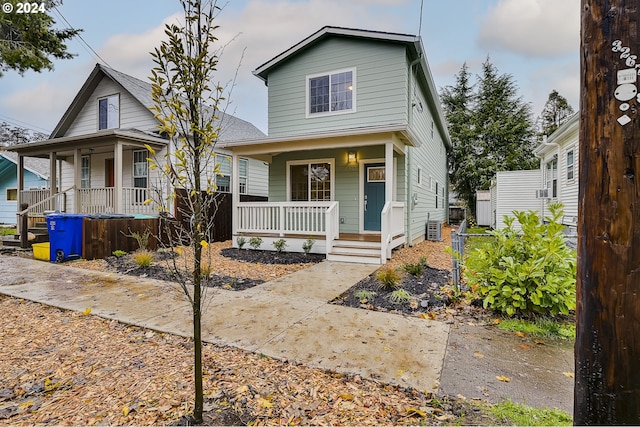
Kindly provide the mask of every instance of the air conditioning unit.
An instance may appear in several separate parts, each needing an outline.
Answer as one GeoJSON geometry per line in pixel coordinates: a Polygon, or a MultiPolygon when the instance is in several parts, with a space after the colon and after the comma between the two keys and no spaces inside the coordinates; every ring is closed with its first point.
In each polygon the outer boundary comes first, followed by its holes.
{"type": "Polygon", "coordinates": [[[426,239],[430,241],[441,241],[442,239],[441,233],[442,227],[442,221],[427,221],[426,228],[426,239]]]}
{"type": "Polygon", "coordinates": [[[536,190],[536,198],[542,199],[546,199],[550,198],[548,189],[539,189],[541,190],[536,190]]]}

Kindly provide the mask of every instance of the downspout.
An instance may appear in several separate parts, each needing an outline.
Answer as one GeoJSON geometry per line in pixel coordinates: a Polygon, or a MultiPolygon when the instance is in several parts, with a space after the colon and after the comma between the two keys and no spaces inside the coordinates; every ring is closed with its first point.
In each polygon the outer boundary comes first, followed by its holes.
{"type": "MultiPolygon", "coordinates": [[[[411,147],[407,147],[406,153],[407,167],[407,192],[406,196],[407,214],[407,237],[409,246],[413,247],[412,226],[412,220],[413,200],[412,196],[413,190],[411,151],[411,147]]],[[[413,112],[413,106],[411,97],[412,93],[412,70],[421,60],[421,53],[419,53],[417,58],[409,64],[407,76],[408,76],[407,111],[407,123],[409,128],[411,127],[413,112]]]]}

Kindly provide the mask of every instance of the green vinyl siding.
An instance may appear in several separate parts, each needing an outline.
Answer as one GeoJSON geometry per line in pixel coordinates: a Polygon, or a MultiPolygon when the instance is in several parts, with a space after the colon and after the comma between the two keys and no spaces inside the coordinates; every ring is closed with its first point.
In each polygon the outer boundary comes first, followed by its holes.
{"type": "Polygon", "coordinates": [[[352,128],[406,123],[407,65],[404,46],[398,44],[331,37],[318,43],[314,48],[302,52],[272,70],[268,77],[268,105],[269,135],[273,137],[352,128]],[[333,72],[351,68],[355,68],[354,76],[355,80],[354,112],[307,117],[307,76],[333,72]]]}

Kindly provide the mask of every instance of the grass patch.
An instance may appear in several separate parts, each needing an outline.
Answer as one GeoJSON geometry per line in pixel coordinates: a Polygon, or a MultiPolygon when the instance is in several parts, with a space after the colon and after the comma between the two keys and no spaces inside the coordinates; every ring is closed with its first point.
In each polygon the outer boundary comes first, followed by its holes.
{"type": "Polygon", "coordinates": [[[529,426],[568,426],[573,424],[572,416],[562,410],[556,409],[542,408],[542,409],[530,407],[526,405],[517,404],[509,400],[506,400],[498,404],[486,407],[486,411],[494,417],[495,417],[498,424],[506,425],[529,426]]]}
{"type": "Polygon", "coordinates": [[[486,227],[468,227],[466,233],[469,234],[484,234],[487,232],[488,228],[486,227]]]}
{"type": "Polygon", "coordinates": [[[506,331],[519,332],[534,336],[557,339],[575,339],[576,330],[574,323],[563,321],[559,321],[555,319],[542,317],[532,321],[520,319],[502,319],[497,326],[501,329],[506,331]]]}
{"type": "Polygon", "coordinates": [[[0,227],[0,236],[12,235],[16,234],[16,228],[14,227],[0,227]]]}

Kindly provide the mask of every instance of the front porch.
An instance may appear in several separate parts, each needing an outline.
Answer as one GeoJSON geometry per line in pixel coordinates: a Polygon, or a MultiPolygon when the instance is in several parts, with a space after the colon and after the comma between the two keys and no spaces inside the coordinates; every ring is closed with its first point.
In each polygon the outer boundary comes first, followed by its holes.
{"type": "Polygon", "coordinates": [[[384,264],[390,257],[393,249],[406,243],[404,228],[405,205],[401,202],[387,202],[382,210],[381,217],[381,231],[366,233],[340,233],[340,218],[339,202],[267,202],[237,203],[235,213],[235,226],[233,234],[233,247],[239,247],[239,238],[243,238],[248,246],[251,238],[258,237],[263,241],[257,249],[268,250],[274,249],[274,242],[284,239],[287,251],[303,252],[305,243],[313,242],[310,252],[323,254],[332,261],[355,262],[373,264],[384,264]]]}

